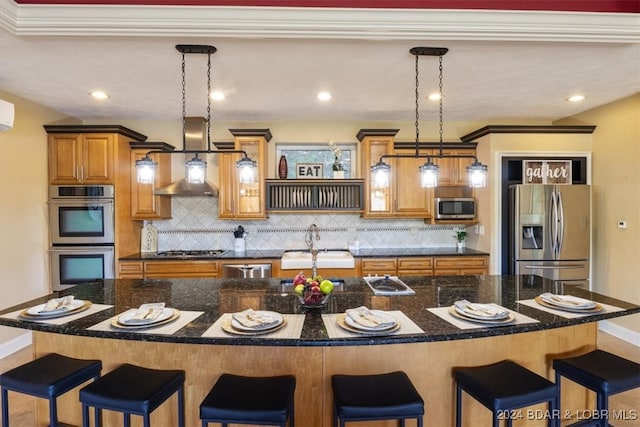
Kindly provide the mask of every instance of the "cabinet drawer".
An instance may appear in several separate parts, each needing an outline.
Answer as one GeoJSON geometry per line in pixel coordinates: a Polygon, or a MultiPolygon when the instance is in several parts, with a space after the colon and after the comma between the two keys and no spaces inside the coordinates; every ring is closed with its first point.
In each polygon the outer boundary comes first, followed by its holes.
{"type": "Polygon", "coordinates": [[[434,258],[434,269],[445,269],[468,268],[472,269],[485,268],[487,267],[487,257],[467,257],[461,256],[459,257],[438,257],[434,258]]]}
{"type": "Polygon", "coordinates": [[[393,258],[376,259],[372,258],[367,259],[363,259],[361,263],[361,269],[363,275],[375,274],[382,275],[386,274],[391,275],[397,275],[397,259],[393,258]]]}
{"type": "Polygon", "coordinates": [[[160,262],[144,262],[144,278],[189,278],[218,277],[218,261],[162,261],[160,262]]]}
{"type": "Polygon", "coordinates": [[[118,277],[126,279],[143,279],[143,261],[126,261],[124,262],[118,262],[118,277]]]}

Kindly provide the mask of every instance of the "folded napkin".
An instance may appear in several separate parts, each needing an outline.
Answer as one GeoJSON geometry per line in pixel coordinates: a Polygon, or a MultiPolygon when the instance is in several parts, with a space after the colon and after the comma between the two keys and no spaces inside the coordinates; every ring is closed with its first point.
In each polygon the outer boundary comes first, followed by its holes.
{"type": "Polygon", "coordinates": [[[74,296],[70,295],[71,296],[66,296],[62,298],[56,298],[48,300],[45,304],[43,308],[38,311],[38,313],[47,313],[64,310],[67,310],[73,307],[74,296]]]}
{"type": "Polygon", "coordinates": [[[461,300],[454,302],[455,308],[459,311],[478,317],[485,317],[489,319],[498,319],[505,318],[510,314],[507,310],[495,304],[486,304],[472,303],[466,300],[461,300]]]}
{"type": "Polygon", "coordinates": [[[345,312],[347,316],[357,324],[370,329],[386,329],[392,327],[396,324],[396,319],[389,315],[382,315],[370,310],[365,306],[352,309],[347,309],[345,312]]]}
{"type": "Polygon", "coordinates": [[[124,321],[125,324],[131,324],[150,323],[156,320],[164,311],[165,303],[147,303],[140,305],[138,309],[134,312],[132,316],[124,321]]]}
{"type": "Polygon", "coordinates": [[[596,306],[594,302],[589,300],[573,296],[567,295],[561,295],[549,293],[544,293],[540,295],[541,299],[546,302],[553,305],[559,305],[567,307],[572,307],[586,309],[592,308],[596,306]]]}
{"type": "Polygon", "coordinates": [[[241,312],[233,313],[232,318],[238,322],[243,326],[249,328],[266,328],[270,326],[275,326],[279,323],[279,319],[273,316],[268,313],[263,312],[259,312],[252,309],[248,309],[241,312]]]}

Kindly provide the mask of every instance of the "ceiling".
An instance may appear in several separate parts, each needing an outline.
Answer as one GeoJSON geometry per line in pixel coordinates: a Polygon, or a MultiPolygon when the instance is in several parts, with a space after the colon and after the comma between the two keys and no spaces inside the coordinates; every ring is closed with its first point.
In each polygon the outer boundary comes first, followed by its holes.
{"type": "MultiPolygon", "coordinates": [[[[408,50],[415,46],[437,46],[450,48],[444,59],[444,119],[506,124],[527,119],[546,123],[640,92],[640,22],[637,14],[561,13],[537,12],[379,10],[179,7],[167,8],[148,6],[125,7],[37,6],[20,5],[10,0],[0,0],[0,90],[38,103],[82,120],[125,119],[166,120],[181,117],[181,54],[173,47],[177,44],[208,44],[219,49],[213,56],[213,88],[224,92],[227,99],[213,104],[213,120],[256,122],[291,120],[414,121],[415,115],[414,59],[408,50]],[[111,97],[99,103],[87,94],[94,89],[103,89],[111,97]],[[324,89],[334,96],[328,103],[319,103],[315,94],[324,89]],[[565,98],[578,92],[588,96],[582,103],[568,103],[565,98]]],[[[206,55],[186,55],[187,115],[206,115],[206,55]]],[[[420,56],[420,114],[422,120],[437,120],[438,105],[424,98],[437,89],[438,59],[420,56]]]]}

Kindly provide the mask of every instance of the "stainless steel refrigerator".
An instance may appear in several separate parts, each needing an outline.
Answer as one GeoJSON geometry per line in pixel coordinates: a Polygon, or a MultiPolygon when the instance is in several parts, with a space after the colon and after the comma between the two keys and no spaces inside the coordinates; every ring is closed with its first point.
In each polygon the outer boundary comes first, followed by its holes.
{"type": "Polygon", "coordinates": [[[591,190],[589,185],[521,185],[511,185],[509,195],[509,246],[510,274],[536,275],[559,281],[563,284],[589,288],[590,226],[591,190]]]}

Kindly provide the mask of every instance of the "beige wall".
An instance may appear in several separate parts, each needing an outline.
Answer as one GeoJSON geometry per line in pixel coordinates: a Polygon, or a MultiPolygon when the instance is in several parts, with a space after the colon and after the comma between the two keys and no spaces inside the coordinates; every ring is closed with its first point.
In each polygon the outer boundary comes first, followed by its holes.
{"type": "MultiPolygon", "coordinates": [[[[593,275],[592,286],[595,291],[640,304],[640,287],[638,283],[640,275],[640,94],[635,95],[557,122],[557,124],[598,124],[593,136],[592,152],[593,218],[593,275]],[[618,220],[624,220],[628,223],[626,230],[617,227],[618,220]]],[[[640,314],[611,321],[640,334],[640,314]]]]}
{"type": "MultiPolygon", "coordinates": [[[[62,114],[25,100],[0,91],[0,99],[13,103],[15,107],[15,119],[13,128],[0,133],[0,145],[2,152],[0,159],[0,308],[5,308],[36,297],[49,293],[47,252],[48,244],[48,232],[46,206],[47,196],[47,136],[42,124],[55,122],[64,118],[62,114]]],[[[0,345],[25,331],[0,326],[0,345]]]]}

